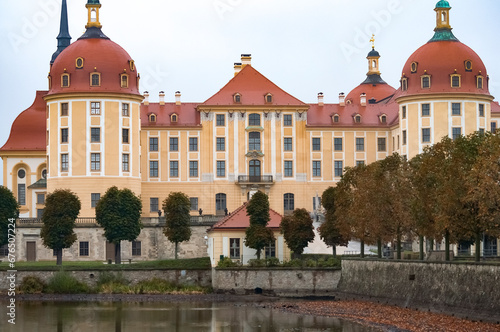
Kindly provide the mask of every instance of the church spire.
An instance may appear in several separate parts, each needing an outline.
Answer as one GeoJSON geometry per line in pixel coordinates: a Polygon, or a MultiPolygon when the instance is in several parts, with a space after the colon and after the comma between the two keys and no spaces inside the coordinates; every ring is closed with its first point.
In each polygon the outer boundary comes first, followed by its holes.
{"type": "Polygon", "coordinates": [[[57,51],[52,55],[51,64],[53,64],[57,57],[64,49],[70,45],[71,41],[71,37],[69,33],[68,23],[67,6],[66,0],[62,0],[61,14],[60,27],[60,31],[57,37],[58,42],[57,45],[57,51]]]}
{"type": "Polygon", "coordinates": [[[450,13],[451,7],[448,1],[444,0],[440,0],[436,5],[435,9],[436,15],[436,28],[434,29],[435,33],[433,37],[429,42],[442,41],[458,41],[458,39],[453,35],[452,30],[450,23],[450,13]]]}

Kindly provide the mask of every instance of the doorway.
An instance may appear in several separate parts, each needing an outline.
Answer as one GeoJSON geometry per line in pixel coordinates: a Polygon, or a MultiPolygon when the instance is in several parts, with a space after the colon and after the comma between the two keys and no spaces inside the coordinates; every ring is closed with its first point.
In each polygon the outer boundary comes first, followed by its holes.
{"type": "Polygon", "coordinates": [[[34,241],[30,241],[26,242],[26,249],[27,261],[31,262],[36,261],[36,242],[34,241]]]}

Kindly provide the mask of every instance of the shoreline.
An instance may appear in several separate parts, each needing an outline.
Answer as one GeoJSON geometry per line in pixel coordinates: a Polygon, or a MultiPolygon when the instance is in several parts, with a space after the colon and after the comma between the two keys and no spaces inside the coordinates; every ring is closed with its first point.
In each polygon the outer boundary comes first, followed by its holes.
{"type": "MultiPolygon", "coordinates": [[[[500,332],[500,324],[487,323],[463,319],[440,313],[435,313],[403,308],[391,305],[359,300],[352,300],[329,298],[289,298],[271,297],[260,295],[246,295],[214,294],[166,294],[158,295],[134,294],[18,294],[15,299],[20,302],[124,302],[128,303],[145,302],[151,303],[172,302],[184,303],[189,302],[210,302],[234,304],[239,303],[245,305],[271,309],[293,314],[301,315],[334,317],[358,323],[363,325],[380,329],[384,331],[439,331],[500,332]]],[[[8,301],[9,297],[3,294],[0,297],[0,303],[8,301]]]]}

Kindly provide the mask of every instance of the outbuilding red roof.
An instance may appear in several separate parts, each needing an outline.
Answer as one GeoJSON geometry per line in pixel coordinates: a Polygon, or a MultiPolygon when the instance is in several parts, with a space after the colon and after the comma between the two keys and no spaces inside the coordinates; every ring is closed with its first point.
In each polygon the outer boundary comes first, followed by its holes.
{"type": "MultiPolygon", "coordinates": [[[[246,210],[247,202],[234,211],[229,215],[225,217],[211,228],[211,231],[218,230],[236,230],[245,229],[250,226],[250,219],[247,213],[247,208],[246,210]]],[[[266,227],[273,229],[279,229],[281,224],[282,216],[278,213],[272,209],[269,210],[271,219],[266,227]]]]}
{"type": "Polygon", "coordinates": [[[12,126],[9,138],[0,151],[46,151],[46,103],[43,98],[47,93],[47,91],[37,91],[35,100],[31,106],[20,114],[15,120],[12,126]]]}
{"type": "Polygon", "coordinates": [[[257,105],[290,106],[307,106],[306,104],[283,90],[251,66],[251,65],[247,65],[235,76],[218,92],[199,106],[234,106],[238,105],[247,106],[257,105]],[[241,102],[237,104],[234,100],[234,95],[238,93],[241,95],[241,102]],[[267,104],[265,97],[269,92],[272,96],[272,102],[267,104]]]}

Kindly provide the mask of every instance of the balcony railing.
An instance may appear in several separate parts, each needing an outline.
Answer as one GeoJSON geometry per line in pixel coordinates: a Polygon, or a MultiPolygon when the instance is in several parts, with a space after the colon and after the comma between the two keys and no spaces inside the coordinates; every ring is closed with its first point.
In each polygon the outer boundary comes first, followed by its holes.
{"type": "MultiPolygon", "coordinates": [[[[204,215],[200,216],[196,215],[192,215],[190,219],[192,225],[200,224],[207,225],[212,225],[218,222],[223,216],[213,215],[204,215]]],[[[165,217],[142,217],[141,222],[145,225],[165,225],[165,217]]],[[[43,224],[41,218],[18,218],[17,223],[19,225],[37,225],[39,228],[43,224]]],[[[85,224],[97,224],[96,218],[92,217],[83,217],[76,219],[75,223],[80,225],[85,224]]]]}
{"type": "Polygon", "coordinates": [[[271,175],[255,176],[245,175],[242,175],[238,176],[238,183],[273,183],[273,176],[271,175]]]}

